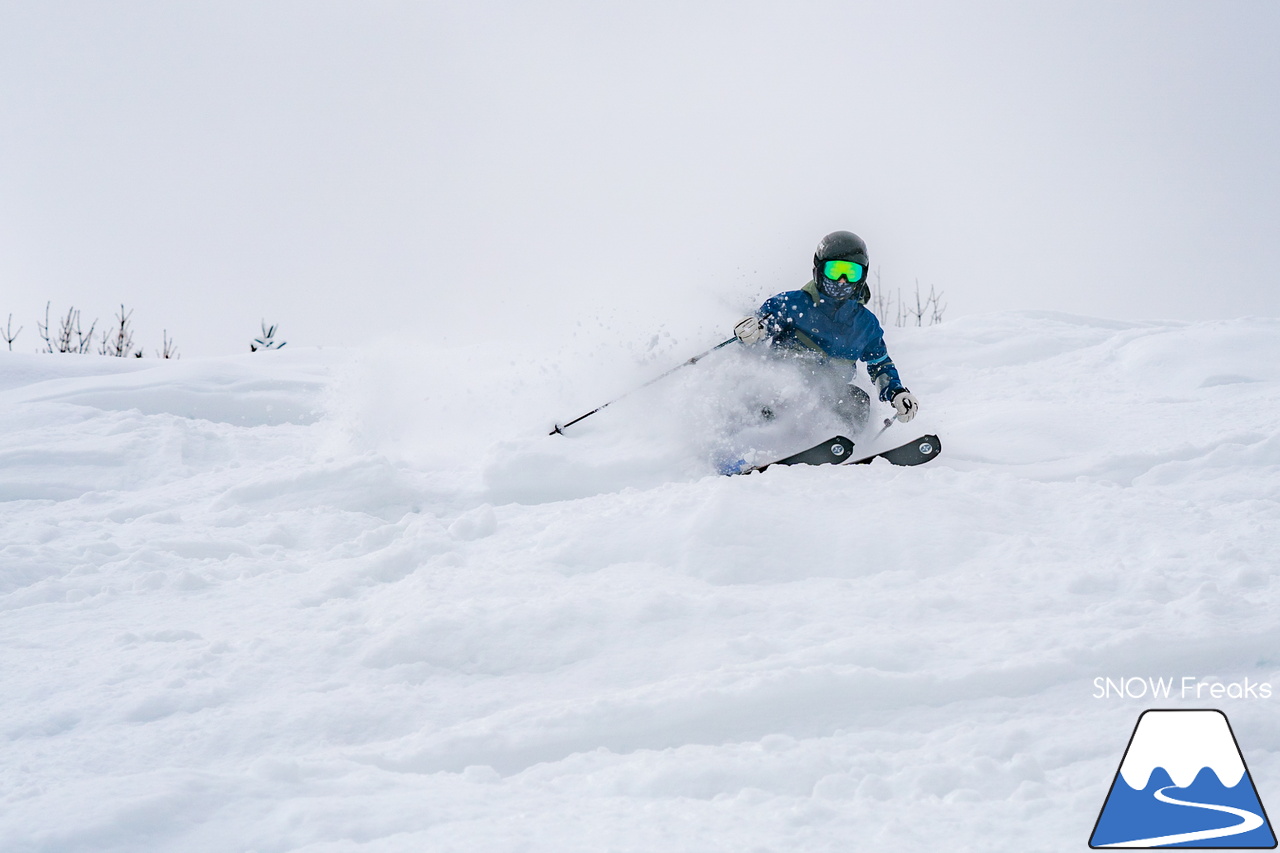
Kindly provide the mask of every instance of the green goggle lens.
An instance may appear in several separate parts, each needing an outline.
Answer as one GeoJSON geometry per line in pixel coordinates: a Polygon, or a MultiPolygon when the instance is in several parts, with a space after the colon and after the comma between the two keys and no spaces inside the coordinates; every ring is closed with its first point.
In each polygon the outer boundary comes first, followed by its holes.
{"type": "Polygon", "coordinates": [[[836,281],[842,277],[851,283],[856,283],[862,280],[866,270],[860,263],[844,260],[832,260],[824,262],[823,273],[828,280],[836,281]]]}

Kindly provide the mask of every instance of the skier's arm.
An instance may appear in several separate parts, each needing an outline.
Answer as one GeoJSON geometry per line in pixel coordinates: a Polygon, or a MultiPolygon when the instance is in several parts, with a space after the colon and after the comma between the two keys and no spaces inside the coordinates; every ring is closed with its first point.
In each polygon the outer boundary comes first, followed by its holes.
{"type": "Polygon", "coordinates": [[[897,392],[905,390],[893,360],[889,357],[882,335],[866,349],[860,358],[866,363],[869,377],[879,390],[879,400],[886,402],[891,401],[897,392]]]}
{"type": "Polygon", "coordinates": [[[882,335],[863,353],[862,360],[866,363],[869,376],[879,390],[879,398],[893,405],[898,420],[903,422],[910,421],[918,411],[919,405],[917,400],[903,385],[892,359],[888,355],[882,335]]]}

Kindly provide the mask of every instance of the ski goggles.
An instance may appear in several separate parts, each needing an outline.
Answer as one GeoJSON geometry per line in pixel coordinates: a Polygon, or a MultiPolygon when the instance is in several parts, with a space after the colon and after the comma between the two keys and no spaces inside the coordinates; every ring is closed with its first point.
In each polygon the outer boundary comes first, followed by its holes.
{"type": "Polygon", "coordinates": [[[835,281],[843,277],[847,282],[854,283],[861,281],[865,274],[865,267],[857,262],[842,260],[829,260],[824,263],[823,274],[828,280],[835,281]]]}

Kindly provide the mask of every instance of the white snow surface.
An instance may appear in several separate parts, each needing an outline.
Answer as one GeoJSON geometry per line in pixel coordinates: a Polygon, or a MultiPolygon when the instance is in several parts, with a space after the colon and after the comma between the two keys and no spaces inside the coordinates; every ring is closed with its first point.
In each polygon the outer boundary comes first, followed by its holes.
{"type": "MultiPolygon", "coordinates": [[[[711,473],[736,431],[762,452],[825,426],[789,373],[730,347],[552,437],[545,432],[718,341],[655,339],[635,349],[588,335],[549,356],[433,344],[271,352],[173,363],[0,352],[0,850],[9,851],[895,851],[1083,850],[1138,713],[1152,702],[1094,698],[1094,677],[1164,676],[1280,684],[1280,321],[1118,322],[1040,313],[1003,313],[890,332],[888,344],[923,410],[916,424],[891,426],[885,440],[938,431],[944,453],[929,465],[783,468],[740,478],[711,473]],[[765,399],[778,406],[780,439],[750,425],[743,412],[765,399]]],[[[1280,797],[1280,699],[1223,700],[1264,802],[1280,797]]],[[[1155,706],[1206,707],[1176,696],[1155,706]]]]}
{"type": "Polygon", "coordinates": [[[1224,786],[1233,787],[1243,778],[1246,769],[1225,716],[1217,710],[1153,710],[1144,714],[1139,722],[1120,768],[1120,773],[1128,785],[1136,790],[1145,790],[1152,773],[1157,767],[1163,767],[1169,774],[1174,785],[1181,788],[1189,787],[1203,768],[1210,768],[1224,786]]]}

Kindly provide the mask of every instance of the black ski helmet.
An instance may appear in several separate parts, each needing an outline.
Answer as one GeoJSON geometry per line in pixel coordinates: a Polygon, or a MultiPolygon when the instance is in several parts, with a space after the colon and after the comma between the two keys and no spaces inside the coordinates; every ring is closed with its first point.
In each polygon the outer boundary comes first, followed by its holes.
{"type": "Polygon", "coordinates": [[[837,231],[829,234],[820,241],[814,255],[813,278],[820,291],[832,298],[853,298],[864,305],[870,300],[870,292],[867,282],[868,256],[865,242],[854,233],[847,231],[837,231]],[[844,297],[828,292],[824,286],[828,281],[823,274],[823,265],[829,260],[846,260],[856,262],[862,265],[864,272],[862,278],[853,284],[852,293],[844,297]]]}

